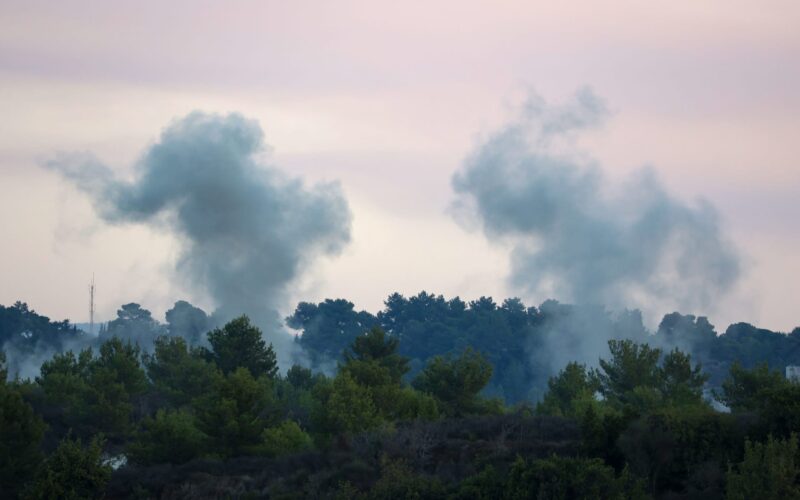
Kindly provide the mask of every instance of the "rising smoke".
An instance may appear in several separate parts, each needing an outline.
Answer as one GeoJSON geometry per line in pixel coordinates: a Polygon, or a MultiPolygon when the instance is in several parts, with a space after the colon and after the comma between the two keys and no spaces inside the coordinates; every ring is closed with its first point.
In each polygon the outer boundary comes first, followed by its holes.
{"type": "Polygon", "coordinates": [[[633,306],[654,313],[670,308],[706,308],[736,282],[740,272],[738,255],[722,234],[714,207],[702,200],[690,205],[670,195],[650,169],[642,169],[620,186],[610,183],[597,163],[580,151],[575,142],[579,132],[601,125],[608,114],[604,103],[588,90],[580,90],[566,106],[549,106],[537,97],[530,98],[516,119],[492,135],[467,158],[464,167],[453,176],[453,185],[458,197],[455,207],[459,215],[474,218],[489,239],[512,245],[510,283],[525,293],[540,297],[556,297],[581,304],[601,304],[619,309],[633,306]]]}
{"type": "Polygon", "coordinates": [[[169,229],[183,244],[177,270],[191,283],[208,293],[218,307],[214,317],[221,322],[243,313],[247,314],[269,335],[283,359],[289,347],[289,335],[270,335],[279,329],[278,308],[284,304],[289,286],[311,259],[321,255],[336,255],[350,239],[350,211],[338,185],[333,183],[305,187],[300,180],[288,177],[280,171],[259,161],[258,155],[265,150],[263,134],[258,123],[236,114],[216,115],[194,112],[168,126],[155,144],[147,148],[137,165],[137,175],[133,183],[118,179],[110,169],[94,158],[86,155],[63,156],[47,163],[48,167],[59,172],[90,196],[99,216],[109,223],[142,223],[169,229]]]}

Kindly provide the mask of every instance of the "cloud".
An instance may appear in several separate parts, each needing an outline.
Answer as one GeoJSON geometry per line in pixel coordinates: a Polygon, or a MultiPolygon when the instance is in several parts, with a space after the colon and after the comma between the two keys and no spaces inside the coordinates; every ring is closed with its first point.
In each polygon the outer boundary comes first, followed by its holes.
{"type": "Polygon", "coordinates": [[[530,98],[516,118],[477,147],[451,181],[458,196],[454,208],[459,217],[477,222],[491,241],[511,245],[511,284],[529,294],[554,296],[581,304],[601,304],[613,307],[640,307],[651,312],[655,303],[662,307],[707,307],[735,284],[740,274],[740,257],[722,232],[716,210],[705,200],[687,204],[669,193],[651,169],[642,168],[623,183],[614,184],[607,179],[600,165],[577,148],[579,133],[601,125],[608,116],[606,105],[588,89],[578,91],[569,103],[552,107],[536,96],[530,98]]]}

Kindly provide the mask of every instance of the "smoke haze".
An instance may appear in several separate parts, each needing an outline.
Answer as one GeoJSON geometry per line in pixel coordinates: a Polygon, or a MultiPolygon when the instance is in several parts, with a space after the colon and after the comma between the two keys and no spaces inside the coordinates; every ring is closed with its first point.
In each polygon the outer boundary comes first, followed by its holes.
{"type": "MultiPolygon", "coordinates": [[[[309,261],[320,255],[336,255],[350,239],[350,209],[337,183],[319,184],[309,188],[301,182],[260,161],[257,157],[267,149],[259,124],[238,114],[216,115],[194,112],[168,125],[156,143],[146,149],[136,166],[136,177],[131,183],[118,179],[109,168],[90,155],[61,156],[47,163],[48,167],[60,173],[89,195],[99,216],[109,223],[143,223],[167,229],[178,237],[183,247],[176,270],[213,299],[217,308],[214,316],[221,322],[243,313],[247,314],[267,333],[278,331],[280,322],[276,311],[286,298],[288,288],[309,261]]],[[[288,342],[289,335],[270,335],[277,349],[286,352],[278,344],[288,342]]]]}
{"type": "Polygon", "coordinates": [[[478,222],[489,240],[511,244],[511,285],[538,298],[547,296],[582,304],[601,304],[618,309],[635,306],[651,313],[677,308],[706,308],[736,282],[740,274],[739,256],[721,232],[716,210],[704,200],[689,205],[670,194],[650,169],[642,169],[619,186],[609,182],[599,164],[581,152],[575,143],[579,133],[602,124],[608,114],[605,104],[589,90],[581,90],[564,106],[550,106],[537,97],[530,97],[516,119],[489,137],[467,159],[451,181],[458,196],[454,209],[458,215],[478,222]]]}

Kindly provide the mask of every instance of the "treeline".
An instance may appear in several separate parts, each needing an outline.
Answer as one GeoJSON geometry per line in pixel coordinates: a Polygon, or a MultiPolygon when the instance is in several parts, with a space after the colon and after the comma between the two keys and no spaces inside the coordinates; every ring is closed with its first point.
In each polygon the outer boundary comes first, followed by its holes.
{"type": "Polygon", "coordinates": [[[107,339],[116,338],[135,343],[146,352],[152,350],[156,338],[161,335],[181,336],[192,345],[197,345],[205,341],[205,336],[216,324],[214,318],[185,301],[178,301],[166,314],[166,323],[162,324],[152,317],[152,313],[134,302],[120,306],[115,320],[99,324],[97,333],[92,336],[67,320],[53,321],[31,309],[26,303],[18,302],[8,307],[0,305],[0,349],[6,353],[8,370],[12,376],[31,378],[37,375],[42,364],[54,355],[68,350],[79,351],[87,347],[97,348],[107,339]]]}
{"type": "Polygon", "coordinates": [[[457,499],[584,498],[800,498],[797,432],[800,427],[800,387],[762,364],[750,370],[734,363],[715,397],[731,411],[717,412],[703,394],[709,377],[691,355],[677,349],[664,350],[627,339],[609,341],[597,368],[570,362],[550,379],[539,403],[508,406],[500,399],[483,396],[495,369],[479,350],[468,346],[457,353],[433,357],[414,374],[401,339],[376,326],[353,337],[332,376],[297,365],[280,374],[275,353],[245,316],[210,331],[200,345],[193,346],[179,335],[159,334],[148,353],[129,340],[112,337],[93,347],[59,353],[44,363],[36,379],[7,378],[5,358],[0,364],[0,486],[4,498],[450,498],[457,499]]]}
{"type": "MultiPolygon", "coordinates": [[[[800,363],[800,328],[786,335],[738,323],[719,335],[706,318],[674,313],[665,316],[655,333],[648,332],[636,310],[613,314],[602,309],[547,302],[531,308],[514,298],[497,305],[490,297],[467,302],[424,293],[410,298],[393,293],[377,315],[357,310],[346,300],[327,300],[318,304],[301,303],[285,322],[298,331],[297,342],[307,357],[305,364],[278,375],[275,353],[254,327],[241,318],[216,329],[217,320],[187,302],[177,302],[161,324],[137,304],[125,304],[95,338],[65,321],[51,321],[20,303],[0,308],[0,344],[4,349],[2,409],[2,492],[14,495],[65,497],[66,472],[55,464],[86,464],[78,497],[101,491],[124,498],[132,488],[145,496],[220,496],[218,488],[303,496],[376,495],[388,483],[419,482],[432,489],[423,495],[452,496],[482,478],[481,488],[517,491],[510,478],[538,471],[532,485],[554,481],[569,498],[591,486],[570,484],[578,469],[604,475],[607,484],[593,496],[644,495],[675,498],[730,495],[738,473],[749,467],[783,470],[798,427],[796,387],[783,379],[783,367],[800,363]],[[725,405],[732,413],[715,412],[711,405],[725,405]],[[596,363],[609,344],[610,359],[596,363]],[[124,466],[110,476],[111,464],[124,466]]],[[[793,479],[771,477],[758,491],[772,484],[793,484],[793,479]]],[[[739,486],[756,484],[753,477],[739,486]]]]}
{"type": "Polygon", "coordinates": [[[487,296],[466,303],[457,297],[449,300],[442,296],[423,292],[408,298],[396,293],[387,298],[384,309],[376,315],[356,310],[351,302],[341,299],[324,301],[318,304],[300,303],[286,323],[301,333],[298,340],[313,361],[321,366],[338,361],[346,348],[366,327],[379,326],[392,336],[401,340],[399,352],[411,359],[412,374],[419,370],[433,357],[449,353],[457,354],[469,346],[483,353],[496,369],[485,393],[505,399],[509,403],[540,400],[547,388],[547,380],[572,360],[594,366],[609,340],[627,339],[669,350],[676,347],[690,354],[702,364],[709,375],[709,388],[719,388],[734,361],[749,369],[765,362],[773,369],[781,371],[788,365],[800,365],[800,327],[788,334],[774,332],[743,323],[732,324],[720,335],[706,317],[673,313],[665,315],[654,333],[644,326],[640,311],[609,312],[601,307],[568,305],[549,300],[536,307],[528,307],[517,298],[507,299],[499,305],[487,296]]]}
{"type": "MultiPolygon", "coordinates": [[[[495,369],[483,395],[502,398],[507,404],[540,401],[547,389],[547,381],[572,360],[594,367],[609,340],[627,339],[668,350],[678,347],[701,363],[709,377],[706,389],[719,389],[733,362],[750,369],[765,361],[774,370],[783,371],[787,365],[800,365],[800,327],[789,333],[772,332],[746,323],[731,324],[723,333],[718,333],[705,317],[675,312],[664,316],[655,332],[648,331],[638,311],[609,312],[601,307],[568,305],[549,300],[536,307],[529,307],[517,298],[507,299],[498,305],[489,296],[466,302],[457,297],[452,299],[423,292],[408,298],[396,293],[386,299],[384,309],[376,314],[356,310],[352,302],[342,299],[326,300],[317,304],[302,302],[286,320],[286,325],[297,332],[298,359],[282,359],[283,367],[299,361],[316,371],[333,373],[343,354],[356,337],[374,326],[380,327],[391,337],[400,340],[399,353],[410,359],[407,381],[411,379],[435,356],[460,354],[467,346],[480,351],[495,369]]],[[[191,346],[207,346],[205,334],[223,322],[185,301],[178,301],[166,314],[164,323],[157,321],[150,312],[135,303],[122,305],[115,319],[101,326],[98,336],[87,335],[66,321],[56,322],[37,314],[22,303],[0,308],[0,348],[6,351],[10,374],[25,377],[36,377],[42,362],[67,349],[78,351],[86,347],[96,348],[105,340],[115,337],[137,343],[144,352],[151,352],[158,335],[180,336],[191,346]]]]}

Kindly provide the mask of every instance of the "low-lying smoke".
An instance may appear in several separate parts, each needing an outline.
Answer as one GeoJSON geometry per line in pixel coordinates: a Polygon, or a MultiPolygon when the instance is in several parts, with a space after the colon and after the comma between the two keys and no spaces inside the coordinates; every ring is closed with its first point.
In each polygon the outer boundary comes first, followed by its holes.
{"type": "MultiPolygon", "coordinates": [[[[317,256],[337,254],[350,239],[350,210],[337,183],[319,184],[307,189],[300,180],[288,177],[278,170],[259,161],[257,156],[265,150],[263,134],[258,123],[236,114],[217,115],[194,112],[168,126],[155,144],[147,148],[137,165],[137,175],[133,183],[118,179],[109,168],[91,156],[64,156],[48,162],[47,166],[59,172],[90,196],[100,217],[111,223],[142,223],[169,229],[184,244],[176,270],[210,295],[218,308],[214,316],[222,321],[245,312],[269,334],[279,328],[280,321],[276,312],[286,298],[288,287],[310,261],[317,256]]],[[[289,335],[271,335],[279,351],[285,351],[276,343],[288,344],[289,335]]]]}
{"type": "Polygon", "coordinates": [[[536,97],[530,99],[517,119],[492,135],[468,157],[462,169],[453,176],[453,185],[458,197],[455,208],[462,215],[475,218],[488,238],[512,244],[510,282],[525,293],[540,297],[553,296],[580,304],[601,304],[620,309],[633,306],[652,312],[654,308],[706,308],[737,281],[740,272],[738,255],[722,235],[715,209],[704,200],[690,205],[670,195],[651,169],[642,169],[621,186],[609,183],[599,165],[576,147],[577,133],[601,124],[607,115],[605,104],[587,89],[578,92],[571,103],[559,107],[549,106],[536,97]]]}

